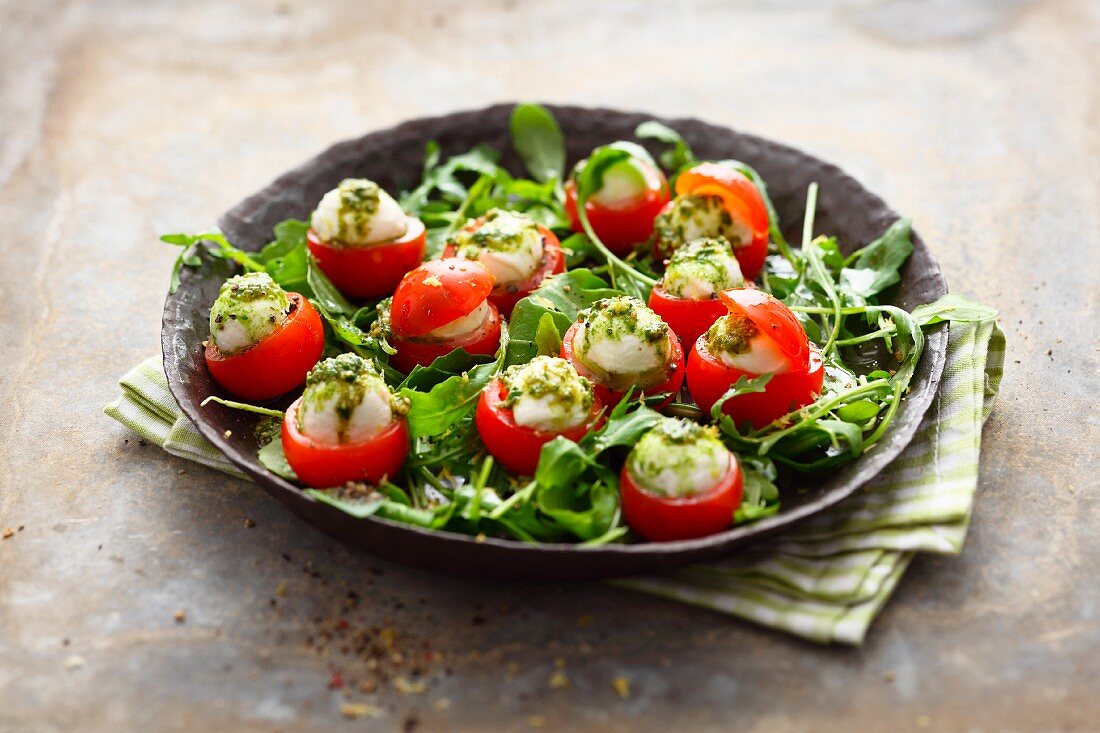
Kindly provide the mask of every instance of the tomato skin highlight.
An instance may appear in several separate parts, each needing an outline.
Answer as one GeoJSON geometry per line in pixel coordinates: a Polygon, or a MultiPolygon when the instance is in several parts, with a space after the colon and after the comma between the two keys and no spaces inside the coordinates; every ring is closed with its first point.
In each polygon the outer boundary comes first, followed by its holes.
{"type": "MultiPolygon", "coordinates": [[[[746,279],[755,280],[763,270],[767,254],[769,235],[769,217],[761,194],[752,181],[735,169],[715,163],[703,162],[681,173],[676,179],[675,188],[677,195],[714,196],[719,197],[730,216],[748,226],[753,236],[748,243],[733,243],[733,252],[746,279]]],[[[658,257],[665,257],[659,242],[655,242],[654,249],[658,257]]]]}
{"type": "Polygon", "coordinates": [[[475,415],[475,421],[480,437],[491,455],[502,465],[515,473],[526,476],[533,475],[538,464],[542,446],[560,435],[575,442],[580,441],[589,431],[597,428],[602,420],[603,406],[598,396],[594,399],[588,418],[581,425],[559,432],[543,431],[517,424],[511,409],[501,404],[507,396],[507,388],[498,377],[488,384],[481,394],[475,415]]]}
{"type": "Polygon", "coordinates": [[[421,336],[471,313],[492,291],[494,280],[490,272],[480,263],[459,258],[447,258],[425,262],[404,275],[394,291],[391,312],[391,324],[395,337],[405,339],[421,336]]]}
{"type": "Polygon", "coordinates": [[[305,296],[288,291],[287,296],[296,307],[279,327],[253,346],[237,354],[225,356],[217,349],[212,338],[206,342],[204,357],[211,376],[220,386],[237,397],[251,401],[268,401],[289,392],[303,383],[308,372],[321,357],[324,346],[324,330],[320,316],[305,296]]]}
{"type": "MultiPolygon", "coordinates": [[[[659,186],[648,185],[642,195],[622,207],[611,208],[590,197],[584,207],[592,228],[609,250],[620,256],[630,253],[637,243],[646,242],[651,236],[656,216],[670,199],[669,187],[664,175],[660,170],[644,161],[634,158],[635,164],[649,169],[649,178],[659,182],[659,186]]],[[[584,231],[578,215],[576,182],[571,178],[565,185],[566,200],[565,207],[572,231],[580,233],[584,231]]]]}
{"type": "MultiPolygon", "coordinates": [[[[666,380],[656,385],[641,390],[641,395],[654,395],[668,392],[669,396],[653,409],[660,410],[673,401],[679,393],[685,377],[684,358],[682,347],[674,331],[670,331],[670,360],[668,376],[666,380]]],[[[591,382],[596,396],[603,404],[611,408],[618,404],[626,393],[614,391],[600,383],[595,375],[575,354],[573,342],[580,324],[575,322],[565,334],[560,352],[560,356],[570,362],[579,374],[591,382]]],[[[635,389],[634,398],[640,396],[635,389]]]]}
{"type": "MultiPolygon", "coordinates": [[[[727,400],[721,410],[739,425],[747,421],[758,430],[791,411],[814,401],[821,393],[824,375],[823,360],[817,349],[809,349],[807,364],[792,371],[774,375],[765,386],[765,392],[742,394],[727,400]]],[[[704,335],[699,337],[689,357],[687,368],[688,389],[694,401],[708,415],[712,407],[741,376],[752,378],[759,376],[727,365],[708,351],[704,335]]]]}
{"type": "Polygon", "coordinates": [[[349,481],[362,481],[376,486],[384,477],[393,477],[400,470],[408,453],[410,440],[406,419],[402,417],[396,419],[378,435],[368,440],[353,444],[329,445],[316,442],[298,431],[297,412],[301,401],[300,397],[286,411],[283,423],[281,439],[287,461],[302,483],[313,488],[321,489],[340,486],[349,481]]]}
{"type": "Polygon", "coordinates": [[[407,217],[408,227],[405,235],[392,241],[363,247],[345,247],[322,241],[311,227],[307,233],[307,245],[318,266],[342,294],[353,299],[379,298],[391,294],[404,275],[422,263],[426,248],[426,230],[419,218],[407,217]]]}
{"type": "Polygon", "coordinates": [[[743,495],[743,477],[737,457],[732,452],[729,456],[730,465],[725,475],[713,486],[692,496],[680,498],[658,496],[647,491],[636,483],[631,475],[627,465],[623,466],[620,476],[620,493],[623,516],[628,525],[647,540],[658,542],[693,539],[723,531],[732,525],[734,512],[740,505],[743,495]]]}
{"type": "Polygon", "coordinates": [[[397,351],[390,359],[390,365],[402,372],[409,373],[417,364],[427,366],[438,357],[443,356],[461,347],[471,354],[494,355],[499,348],[501,333],[501,322],[499,313],[493,304],[489,303],[489,314],[484,324],[473,332],[464,336],[443,340],[401,337],[394,331],[389,342],[397,351]]]}
{"type": "MultiPolygon", "coordinates": [[[[544,251],[542,260],[538,268],[526,280],[506,285],[494,285],[488,297],[489,302],[496,306],[499,312],[509,317],[518,301],[532,292],[548,277],[565,271],[565,257],[559,240],[551,230],[540,224],[538,228],[543,240],[544,251]]],[[[451,243],[443,249],[443,258],[454,258],[456,249],[451,243]]],[[[480,225],[480,219],[473,224],[474,229],[480,225]]]]}
{"type": "Polygon", "coordinates": [[[711,298],[703,300],[694,300],[673,296],[666,291],[660,283],[653,287],[647,305],[664,320],[676,334],[682,344],[694,344],[698,337],[707,331],[716,320],[727,313],[727,306],[719,298],[711,298]]]}

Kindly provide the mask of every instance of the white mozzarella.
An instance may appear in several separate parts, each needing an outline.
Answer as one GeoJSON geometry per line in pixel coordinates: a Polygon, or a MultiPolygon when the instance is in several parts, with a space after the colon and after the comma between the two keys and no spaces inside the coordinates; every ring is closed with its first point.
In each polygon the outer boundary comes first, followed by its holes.
{"type": "Polygon", "coordinates": [[[637,373],[653,370],[665,366],[660,343],[647,342],[634,333],[622,333],[616,338],[600,338],[585,340],[587,324],[582,324],[576,335],[576,343],[586,343],[586,350],[583,356],[584,360],[599,369],[612,374],[637,373]]]}
{"type": "Polygon", "coordinates": [[[337,187],[324,195],[311,217],[311,226],[322,241],[336,241],[348,245],[368,245],[391,241],[404,235],[407,228],[407,216],[396,201],[386,192],[367,179],[346,179],[337,187]],[[355,192],[369,197],[368,211],[356,205],[355,192]]]}
{"type": "Polygon", "coordinates": [[[772,339],[762,334],[757,334],[749,343],[749,348],[745,353],[736,354],[720,351],[717,355],[725,365],[754,374],[780,374],[790,370],[790,360],[780,349],[777,343],[772,339]]]}
{"type": "Polygon", "coordinates": [[[489,317],[490,313],[488,302],[484,301],[468,315],[459,318],[425,334],[425,338],[451,339],[470,334],[482,326],[489,317]]]}
{"type": "Polygon", "coordinates": [[[316,398],[303,402],[299,412],[299,430],[311,439],[324,444],[357,443],[374,437],[393,422],[391,399],[382,380],[373,380],[364,392],[362,401],[354,407],[346,421],[342,419],[337,409],[340,393],[335,391],[324,399],[316,398]]]}
{"type": "Polygon", "coordinates": [[[553,395],[546,395],[537,397],[524,395],[516,400],[512,407],[514,420],[519,425],[543,431],[558,432],[581,425],[588,418],[589,408],[580,402],[564,403],[553,395]]]}

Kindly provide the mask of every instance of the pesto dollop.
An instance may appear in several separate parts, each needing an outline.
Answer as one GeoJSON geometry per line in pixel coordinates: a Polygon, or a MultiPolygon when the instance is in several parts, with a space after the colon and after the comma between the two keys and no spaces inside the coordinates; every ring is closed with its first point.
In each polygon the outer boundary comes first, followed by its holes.
{"type": "Polygon", "coordinates": [[[462,229],[453,235],[451,242],[456,246],[456,255],[468,259],[476,259],[483,250],[489,250],[495,252],[514,252],[529,246],[530,242],[541,237],[537,223],[525,213],[494,208],[485,213],[480,224],[471,230],[462,229]]]}
{"type": "Polygon", "coordinates": [[[210,333],[215,345],[223,354],[230,355],[244,350],[257,343],[276,329],[286,318],[290,309],[290,302],[287,294],[267,273],[249,273],[229,278],[222,286],[210,312],[210,333]]]}
{"type": "Polygon", "coordinates": [[[661,254],[667,257],[686,243],[696,239],[710,237],[723,237],[735,246],[741,246],[751,240],[752,233],[741,223],[733,219],[719,196],[700,196],[685,194],[673,199],[672,206],[658,216],[654,223],[654,239],[661,254]]]}
{"type": "Polygon", "coordinates": [[[583,423],[587,418],[594,400],[592,385],[588,380],[578,374],[572,364],[561,358],[545,356],[537,356],[528,363],[510,366],[501,377],[508,393],[501,405],[513,410],[514,419],[518,424],[543,430],[563,430],[583,423]]]}
{"type": "Polygon", "coordinates": [[[376,434],[398,416],[405,414],[408,410],[407,400],[396,396],[385,382],[379,369],[373,362],[352,353],[346,353],[319,362],[307,375],[306,384],[297,412],[298,428],[304,434],[321,442],[332,443],[357,442],[376,434]]]}
{"type": "Polygon", "coordinates": [[[718,483],[729,469],[731,454],[717,435],[717,429],[712,426],[705,427],[689,419],[665,418],[642,437],[627,458],[627,468],[633,480],[643,489],[658,496],[683,498],[708,490],[718,483]]]}
{"type": "Polygon", "coordinates": [[[705,334],[707,349],[714,355],[736,355],[750,352],[752,339],[759,333],[758,327],[747,317],[740,315],[729,314],[718,318],[705,334]]]}
{"type": "Polygon", "coordinates": [[[733,255],[731,245],[724,237],[696,239],[675,250],[668,262],[662,283],[665,290],[674,297],[696,300],[715,298],[718,292],[743,285],[744,281],[738,262],[733,255]]]}
{"type": "Polygon", "coordinates": [[[325,194],[311,215],[311,226],[320,238],[331,245],[360,246],[390,241],[404,234],[407,228],[407,218],[397,202],[374,181],[360,178],[348,178],[340,182],[336,188],[325,194]]]}
{"type": "Polygon", "coordinates": [[[577,316],[581,326],[574,341],[576,357],[592,370],[599,382],[612,389],[621,391],[632,386],[644,388],[658,384],[667,379],[667,365],[671,350],[670,330],[667,324],[638,298],[631,296],[619,296],[598,301],[577,316]]]}

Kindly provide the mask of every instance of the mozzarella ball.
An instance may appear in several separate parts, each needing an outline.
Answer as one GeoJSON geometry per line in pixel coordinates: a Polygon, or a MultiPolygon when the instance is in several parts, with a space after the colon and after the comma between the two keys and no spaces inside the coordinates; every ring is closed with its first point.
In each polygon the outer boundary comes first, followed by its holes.
{"type": "Polygon", "coordinates": [[[470,334],[481,327],[490,316],[490,310],[487,301],[483,302],[467,315],[461,317],[427,333],[423,338],[434,339],[453,339],[470,334]]]}
{"type": "Polygon", "coordinates": [[[325,194],[311,215],[311,226],[320,239],[325,242],[350,246],[363,246],[392,241],[404,235],[407,228],[407,216],[395,200],[370,179],[344,179],[335,189],[325,194]]]}
{"type": "Polygon", "coordinates": [[[455,247],[456,256],[480,262],[492,273],[498,285],[506,285],[524,281],[536,271],[543,260],[544,250],[543,237],[536,222],[528,216],[520,212],[492,209],[484,215],[482,222],[472,231],[462,230],[455,234],[451,242],[455,247]]]}
{"type": "Polygon", "coordinates": [[[705,300],[717,297],[718,292],[743,285],[744,279],[737,261],[727,240],[719,237],[694,240],[677,249],[668,262],[662,285],[667,292],[675,297],[693,300],[705,300]]]}
{"type": "Polygon", "coordinates": [[[699,196],[684,194],[673,199],[672,206],[657,216],[654,225],[654,234],[663,253],[670,253],[690,241],[701,238],[725,237],[735,248],[750,243],[753,235],[751,229],[744,223],[732,217],[725,207],[721,198],[717,196],[699,196]]]}
{"type": "Polygon", "coordinates": [[[592,387],[588,380],[580,376],[569,362],[560,358],[539,355],[527,364],[510,366],[502,377],[508,393],[503,406],[512,408],[514,421],[519,425],[547,432],[560,432],[583,424],[589,416],[593,401],[592,387]]]}
{"type": "Polygon", "coordinates": [[[620,209],[634,204],[649,190],[657,190],[661,188],[662,183],[659,171],[647,162],[635,157],[630,157],[612,164],[603,172],[601,188],[591,197],[593,201],[608,209],[620,209]]]}
{"type": "Polygon", "coordinates": [[[377,436],[405,411],[405,405],[394,396],[373,363],[355,354],[348,353],[321,361],[309,373],[297,413],[298,428],[301,433],[316,442],[331,445],[360,443],[377,436]]]}
{"type": "Polygon", "coordinates": [[[744,316],[729,314],[718,319],[705,334],[708,351],[729,367],[740,369],[751,374],[759,375],[768,373],[780,374],[790,370],[791,366],[790,360],[781,350],[777,342],[760,331],[752,321],[744,316]]]}
{"type": "Polygon", "coordinates": [[[613,389],[624,389],[633,385],[643,388],[659,384],[667,378],[666,369],[670,353],[670,330],[663,320],[637,298],[629,296],[619,296],[598,301],[578,316],[579,326],[573,341],[577,358],[592,370],[600,382],[613,389]]]}
{"type": "Polygon", "coordinates": [[[631,477],[641,488],[655,495],[673,498],[688,497],[714,487],[728,472],[732,458],[729,451],[717,436],[714,427],[704,427],[688,419],[665,418],[642,437],[627,458],[627,468],[631,477]]]}
{"type": "Polygon", "coordinates": [[[223,284],[210,312],[210,335],[218,351],[227,356],[239,353],[258,343],[272,332],[288,318],[290,303],[287,294],[267,273],[249,273],[232,277],[223,284]]]}

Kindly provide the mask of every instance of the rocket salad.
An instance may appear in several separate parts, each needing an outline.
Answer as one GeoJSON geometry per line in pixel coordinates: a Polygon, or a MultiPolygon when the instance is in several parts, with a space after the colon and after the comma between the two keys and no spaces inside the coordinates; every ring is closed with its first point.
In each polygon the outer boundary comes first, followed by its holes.
{"type": "Polygon", "coordinates": [[[436,530],[537,542],[601,543],[689,539],[776,514],[783,493],[856,459],[883,437],[905,396],[924,345],[923,327],[945,320],[982,320],[995,314],[955,295],[908,312],[880,301],[912,251],[909,220],[898,220],[871,243],[845,256],[835,238],[812,235],[818,187],[809,186],[801,243],[786,242],[763,180],[750,166],[735,160],[699,161],[679,134],[656,121],[639,125],[632,141],[609,141],[567,170],[563,134],[548,109],[528,104],[515,107],[510,126],[513,147],[528,171],[520,178],[499,165],[500,152],[484,146],[444,159],[437,144],[428,144],[418,184],[396,195],[365,178],[347,178],[318,200],[308,220],[287,220],[274,227],[274,240],[257,252],[243,252],[217,231],[161,237],[180,248],[170,286],[205,257],[234,260],[244,271],[225,282],[212,308],[204,356],[211,376],[224,392],[206,400],[258,414],[259,461],[271,472],[301,484],[311,496],[359,518],[371,516],[436,530]],[[665,148],[656,159],[638,140],[665,148]]]}

